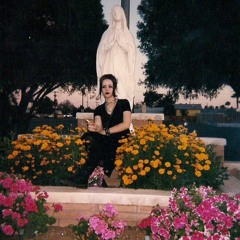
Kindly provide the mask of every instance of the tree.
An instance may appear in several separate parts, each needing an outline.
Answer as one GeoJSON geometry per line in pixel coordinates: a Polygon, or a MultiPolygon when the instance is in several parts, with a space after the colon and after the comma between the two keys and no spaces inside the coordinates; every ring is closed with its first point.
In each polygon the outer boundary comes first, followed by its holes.
{"type": "Polygon", "coordinates": [[[64,101],[58,105],[58,109],[59,109],[61,110],[63,114],[72,114],[74,113],[76,108],[69,100],[66,100],[64,101]]]}
{"type": "Polygon", "coordinates": [[[97,47],[102,34],[106,28],[106,23],[103,19],[103,10],[100,1],[92,0],[85,1],[71,0],[46,0],[32,1],[24,0],[20,1],[14,0],[9,1],[1,1],[0,5],[1,13],[1,28],[3,35],[3,40],[0,47],[2,55],[1,62],[0,97],[1,104],[0,111],[1,116],[0,121],[0,135],[6,135],[11,129],[17,134],[26,130],[29,121],[36,108],[49,93],[60,87],[67,91],[73,91],[84,88],[89,88],[96,85],[96,80],[95,59],[97,47]],[[17,97],[17,92],[21,94],[17,97]],[[29,109],[28,113],[25,112],[29,109]]]}
{"type": "Polygon", "coordinates": [[[196,98],[200,94],[209,97],[213,97],[218,94],[218,90],[227,84],[231,86],[236,93],[236,97],[240,97],[239,77],[240,61],[240,30],[239,26],[240,18],[240,2],[236,0],[230,1],[209,1],[191,0],[175,1],[153,0],[142,0],[138,8],[142,21],[138,23],[138,37],[141,43],[140,47],[141,51],[147,55],[148,60],[144,67],[146,76],[147,76],[145,83],[146,87],[163,87],[168,88],[177,93],[183,93],[186,97],[196,98]]]}
{"type": "Polygon", "coordinates": [[[165,94],[160,94],[155,91],[157,90],[149,90],[144,93],[144,101],[148,107],[163,107],[164,109],[164,114],[170,116],[174,114],[175,112],[174,106],[176,102],[178,99],[178,95],[171,92],[170,91],[165,94]]]}
{"type": "Polygon", "coordinates": [[[41,104],[39,104],[36,108],[36,113],[43,114],[53,114],[55,109],[55,102],[52,100],[47,96],[46,97],[42,99],[41,104]]]}

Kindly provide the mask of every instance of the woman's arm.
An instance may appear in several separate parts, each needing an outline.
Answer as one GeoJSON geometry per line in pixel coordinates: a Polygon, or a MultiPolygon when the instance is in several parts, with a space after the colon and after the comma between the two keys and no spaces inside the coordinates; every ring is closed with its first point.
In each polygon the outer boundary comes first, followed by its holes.
{"type": "MultiPolygon", "coordinates": [[[[121,132],[127,129],[129,129],[131,122],[131,112],[129,111],[124,111],[123,114],[123,122],[111,127],[112,128],[109,128],[110,135],[111,134],[121,132]]],[[[106,131],[103,129],[98,133],[105,135],[106,135],[106,131]]]]}

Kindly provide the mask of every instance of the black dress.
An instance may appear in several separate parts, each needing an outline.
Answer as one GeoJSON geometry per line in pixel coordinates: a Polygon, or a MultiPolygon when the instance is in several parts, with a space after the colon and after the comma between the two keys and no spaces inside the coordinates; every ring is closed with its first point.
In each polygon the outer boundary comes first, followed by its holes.
{"type": "MultiPolygon", "coordinates": [[[[84,172],[85,178],[88,178],[96,166],[102,166],[106,175],[110,176],[115,167],[116,149],[120,146],[119,140],[127,137],[130,132],[129,129],[116,133],[114,133],[109,136],[103,135],[96,132],[88,132],[83,135],[81,139],[88,140],[87,143],[88,158],[83,168],[84,172]]],[[[100,105],[96,108],[94,112],[94,116],[100,116],[102,122],[103,128],[110,128],[118,124],[123,122],[123,111],[131,111],[130,105],[127,99],[118,99],[116,103],[115,107],[111,115],[107,113],[104,103],[100,105]]]]}

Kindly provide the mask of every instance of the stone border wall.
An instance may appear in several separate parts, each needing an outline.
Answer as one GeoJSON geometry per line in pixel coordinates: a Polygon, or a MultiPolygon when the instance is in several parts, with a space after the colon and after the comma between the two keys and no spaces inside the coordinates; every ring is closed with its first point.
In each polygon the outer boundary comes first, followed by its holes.
{"type": "Polygon", "coordinates": [[[81,216],[90,216],[97,213],[103,209],[104,204],[109,203],[114,205],[119,214],[118,218],[127,222],[128,226],[136,226],[143,218],[148,216],[153,206],[158,204],[163,207],[168,207],[170,193],[169,191],[151,190],[140,189],[136,190],[132,189],[116,188],[92,188],[84,189],[69,187],[56,187],[50,186],[48,187],[41,187],[41,191],[45,191],[49,194],[48,203],[50,206],[54,203],[60,203],[63,207],[63,211],[54,215],[57,221],[55,225],[63,227],[72,224],[77,224],[77,218],[81,216]]]}

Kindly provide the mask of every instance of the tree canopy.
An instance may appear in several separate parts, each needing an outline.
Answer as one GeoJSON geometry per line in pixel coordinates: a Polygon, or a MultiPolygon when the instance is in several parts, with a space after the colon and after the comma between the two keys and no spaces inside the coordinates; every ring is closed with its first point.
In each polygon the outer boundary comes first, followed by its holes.
{"type": "Polygon", "coordinates": [[[157,0],[142,0],[138,8],[139,13],[142,20],[138,24],[138,37],[141,43],[140,50],[147,55],[148,60],[144,67],[146,76],[145,85],[150,88],[155,87],[160,87],[169,88],[178,93],[182,93],[187,97],[196,97],[200,94],[209,97],[213,97],[217,95],[219,89],[225,85],[230,85],[235,92],[236,96],[240,96],[239,74],[240,64],[240,2],[236,0],[227,1],[223,0],[206,1],[194,0],[171,1],[157,0]]]}
{"type": "Polygon", "coordinates": [[[97,81],[96,72],[96,53],[98,44],[102,34],[106,28],[106,22],[103,18],[103,10],[100,1],[92,0],[85,1],[73,0],[43,0],[35,1],[23,0],[19,1],[15,0],[9,1],[1,1],[0,5],[1,13],[1,28],[3,39],[1,46],[0,45],[2,55],[1,62],[0,97],[1,106],[0,111],[1,116],[0,125],[1,135],[12,129],[17,133],[23,131],[32,113],[45,97],[51,92],[60,87],[68,91],[72,91],[95,86],[97,81]]]}

